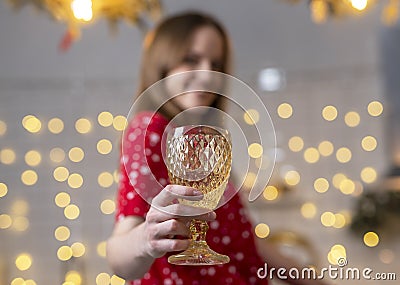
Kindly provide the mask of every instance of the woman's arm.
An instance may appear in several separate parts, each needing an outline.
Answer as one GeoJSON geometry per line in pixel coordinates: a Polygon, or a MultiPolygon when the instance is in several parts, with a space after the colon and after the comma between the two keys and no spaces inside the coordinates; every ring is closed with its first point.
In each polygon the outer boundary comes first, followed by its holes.
{"type": "Polygon", "coordinates": [[[152,205],[146,216],[146,219],[130,216],[117,223],[111,236],[107,242],[107,259],[111,267],[115,274],[125,279],[130,280],[142,278],[144,274],[148,271],[155,259],[164,255],[168,252],[185,250],[189,245],[189,231],[187,225],[190,220],[194,218],[209,221],[214,220],[216,216],[214,211],[205,213],[205,209],[173,203],[179,198],[195,201],[203,199],[202,193],[193,188],[176,185],[167,185],[153,200],[152,205]],[[175,238],[179,236],[182,238],[175,238]]]}

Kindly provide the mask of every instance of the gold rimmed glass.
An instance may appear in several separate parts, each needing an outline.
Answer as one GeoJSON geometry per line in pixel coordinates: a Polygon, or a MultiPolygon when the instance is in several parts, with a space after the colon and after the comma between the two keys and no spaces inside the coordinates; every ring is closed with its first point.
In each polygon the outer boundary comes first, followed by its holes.
{"type": "MultiPolygon", "coordinates": [[[[170,182],[176,184],[193,187],[201,191],[204,196],[202,200],[198,201],[190,201],[179,198],[179,203],[204,208],[210,210],[214,210],[218,205],[227,185],[230,173],[232,160],[232,149],[230,135],[227,130],[215,127],[202,125],[196,126],[186,126],[174,128],[169,131],[167,135],[166,148],[166,160],[170,182]]],[[[229,262],[229,257],[218,253],[209,248],[206,241],[206,233],[208,229],[207,222],[194,219],[190,223],[191,242],[189,248],[183,252],[169,257],[168,261],[173,264],[182,265],[209,265],[224,264],[229,262]]]]}

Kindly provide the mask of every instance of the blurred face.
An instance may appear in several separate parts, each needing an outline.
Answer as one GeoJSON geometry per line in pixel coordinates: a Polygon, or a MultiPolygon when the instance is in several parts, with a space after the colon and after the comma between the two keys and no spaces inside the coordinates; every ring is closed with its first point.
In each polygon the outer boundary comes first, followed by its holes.
{"type": "MultiPolygon", "coordinates": [[[[167,76],[188,71],[197,70],[220,71],[223,65],[223,41],[218,31],[214,28],[210,26],[203,26],[194,31],[190,47],[181,64],[169,72],[167,76]]],[[[184,109],[202,106],[210,106],[217,96],[210,93],[198,91],[189,91],[192,90],[220,90],[221,82],[216,82],[215,78],[208,73],[200,72],[198,73],[184,74],[174,77],[174,80],[166,80],[166,87],[168,92],[171,96],[185,92],[185,93],[174,98],[174,102],[181,108],[184,109]]]]}

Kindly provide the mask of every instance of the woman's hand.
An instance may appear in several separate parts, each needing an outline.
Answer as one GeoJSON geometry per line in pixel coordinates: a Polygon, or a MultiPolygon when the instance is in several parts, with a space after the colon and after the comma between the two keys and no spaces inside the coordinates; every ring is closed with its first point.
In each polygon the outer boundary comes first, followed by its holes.
{"type": "Polygon", "coordinates": [[[199,201],[203,198],[203,194],[199,191],[193,188],[179,185],[168,185],[153,199],[151,207],[146,216],[144,224],[144,235],[146,243],[145,246],[149,255],[155,258],[163,256],[167,252],[184,250],[189,246],[190,240],[190,233],[188,227],[190,220],[197,219],[208,221],[214,220],[216,216],[215,212],[202,208],[185,205],[177,203],[177,198],[193,201],[199,201]]]}

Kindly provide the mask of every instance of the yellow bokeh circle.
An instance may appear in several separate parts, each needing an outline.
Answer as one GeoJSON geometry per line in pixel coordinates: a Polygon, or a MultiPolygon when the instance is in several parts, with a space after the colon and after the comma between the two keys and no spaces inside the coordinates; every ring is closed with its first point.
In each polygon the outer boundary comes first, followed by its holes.
{"type": "Polygon", "coordinates": [[[377,233],[371,231],[366,233],[365,232],[363,239],[365,245],[369,247],[374,247],[378,245],[379,241],[379,237],[377,233]]]}
{"type": "Polygon", "coordinates": [[[23,254],[18,255],[15,261],[15,264],[18,269],[22,271],[28,270],[31,267],[32,263],[32,259],[31,255],[30,255],[26,253],[21,253],[23,254]]]}
{"type": "Polygon", "coordinates": [[[35,185],[38,180],[38,176],[36,172],[32,170],[25,170],[21,175],[21,180],[25,185],[30,186],[35,185]]]}
{"type": "Polygon", "coordinates": [[[34,150],[29,150],[25,155],[25,161],[27,165],[31,166],[35,166],[39,165],[42,159],[41,155],[38,151],[34,150]]]}
{"type": "Polygon", "coordinates": [[[62,132],[64,128],[64,123],[61,119],[57,118],[52,118],[48,123],[48,128],[50,132],[54,134],[58,134],[62,132]]]}
{"type": "Polygon", "coordinates": [[[377,101],[373,101],[368,104],[367,110],[369,114],[370,115],[374,117],[380,116],[383,112],[383,106],[381,102],[377,101]]]}
{"type": "Polygon", "coordinates": [[[293,114],[293,110],[292,106],[288,103],[283,103],[279,105],[277,109],[278,116],[283,119],[287,119],[291,117],[293,114]]]}
{"type": "Polygon", "coordinates": [[[245,111],[243,117],[244,121],[249,125],[253,125],[257,123],[259,120],[259,114],[257,110],[253,109],[248,109],[250,110],[245,111]]]}
{"type": "Polygon", "coordinates": [[[101,126],[106,127],[111,126],[113,123],[114,118],[113,116],[110,112],[104,111],[100,113],[97,118],[98,122],[101,126]]]}
{"type": "Polygon", "coordinates": [[[97,151],[101,154],[109,154],[112,150],[112,142],[107,139],[102,139],[98,141],[97,146],[97,151]]]}
{"type": "Polygon", "coordinates": [[[58,259],[62,261],[66,261],[70,259],[72,256],[72,249],[68,246],[64,246],[66,245],[62,246],[57,250],[57,255],[58,259]]]}
{"type": "Polygon", "coordinates": [[[85,118],[79,118],[75,123],[75,128],[78,133],[85,134],[91,131],[92,125],[89,119],[85,118]]]}
{"type": "Polygon", "coordinates": [[[59,241],[66,241],[70,236],[70,231],[68,227],[64,226],[61,226],[57,227],[54,233],[55,238],[59,241]]]}
{"type": "Polygon", "coordinates": [[[323,107],[322,114],[323,118],[328,121],[332,121],[336,119],[338,114],[336,107],[330,105],[323,107]]]}
{"type": "Polygon", "coordinates": [[[265,238],[269,235],[270,231],[270,229],[268,225],[264,223],[259,223],[255,228],[255,233],[257,237],[261,238],[265,238]]]}
{"type": "Polygon", "coordinates": [[[74,220],[78,218],[80,214],[80,210],[79,207],[73,204],[70,204],[64,208],[64,214],[66,218],[70,220],[74,220]]]}
{"type": "Polygon", "coordinates": [[[294,152],[298,152],[302,150],[304,146],[304,142],[302,138],[298,136],[294,136],[289,139],[288,144],[289,149],[294,152]]]}

